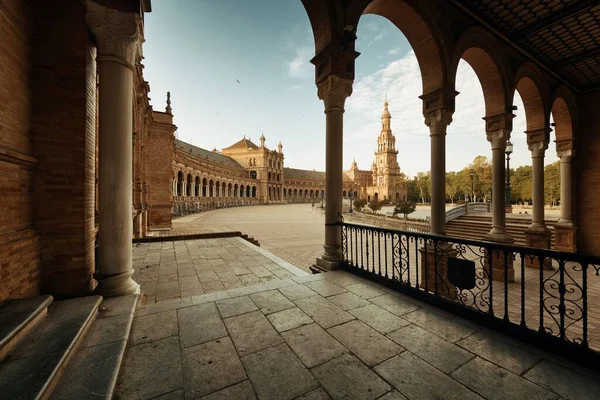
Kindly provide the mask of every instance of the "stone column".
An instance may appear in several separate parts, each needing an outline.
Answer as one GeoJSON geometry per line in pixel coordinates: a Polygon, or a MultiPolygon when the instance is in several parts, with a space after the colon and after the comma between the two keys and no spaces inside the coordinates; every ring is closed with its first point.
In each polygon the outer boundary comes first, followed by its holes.
{"type": "Polygon", "coordinates": [[[444,109],[440,109],[425,115],[425,124],[430,128],[431,148],[431,234],[445,235],[445,182],[446,178],[445,165],[446,142],[445,144],[447,126],[452,122],[452,112],[444,109]]]}
{"type": "MultiPolygon", "coordinates": [[[[550,128],[544,128],[539,130],[527,131],[528,146],[532,156],[532,187],[533,209],[532,223],[525,232],[526,240],[526,245],[530,247],[550,249],[551,233],[546,226],[544,208],[545,204],[544,195],[544,162],[545,150],[547,150],[550,128]]],[[[539,269],[540,262],[538,258],[525,257],[525,266],[532,268],[539,269]]],[[[551,269],[551,260],[548,259],[543,262],[544,269],[551,269]]]]}
{"type": "Polygon", "coordinates": [[[505,208],[505,154],[506,142],[510,137],[510,130],[506,129],[500,129],[493,131],[487,131],[487,140],[491,143],[492,153],[492,230],[484,237],[488,240],[497,242],[512,243],[513,241],[506,229],[505,208]]]}
{"type": "Polygon", "coordinates": [[[97,292],[105,296],[117,296],[131,294],[138,290],[139,285],[132,280],[132,241],[133,229],[131,216],[132,198],[132,106],[134,63],[141,49],[140,25],[141,21],[139,14],[121,12],[105,7],[88,0],[86,22],[96,38],[98,54],[96,59],[99,73],[99,205],[101,211],[99,218],[99,242],[98,261],[99,267],[97,292]]]}
{"type": "Polygon", "coordinates": [[[342,258],[341,241],[341,227],[337,224],[340,220],[340,216],[342,209],[343,157],[343,119],[345,99],[352,94],[352,80],[340,78],[334,75],[330,75],[317,84],[319,99],[324,100],[326,120],[326,179],[325,186],[327,187],[328,195],[325,200],[325,242],[323,255],[317,259],[312,271],[326,271],[338,268],[342,258]]]}
{"type": "Polygon", "coordinates": [[[571,194],[572,186],[571,166],[573,151],[570,149],[559,151],[557,155],[560,159],[560,197],[561,205],[560,212],[561,210],[560,218],[558,223],[563,226],[573,226],[572,215],[571,216],[572,210],[571,194]]]}
{"type": "Polygon", "coordinates": [[[577,252],[576,239],[576,227],[573,221],[572,214],[572,158],[574,154],[570,140],[562,142],[557,141],[557,145],[558,149],[557,153],[560,160],[560,181],[561,189],[560,198],[561,214],[558,222],[555,226],[555,246],[556,250],[571,252],[577,252]]]}

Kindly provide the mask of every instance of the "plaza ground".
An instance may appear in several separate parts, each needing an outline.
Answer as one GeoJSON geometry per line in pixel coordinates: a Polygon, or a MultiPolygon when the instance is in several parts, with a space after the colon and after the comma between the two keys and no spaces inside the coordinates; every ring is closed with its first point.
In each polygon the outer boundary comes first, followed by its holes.
{"type": "Polygon", "coordinates": [[[169,241],[139,244],[134,249],[136,276],[143,289],[153,282],[159,287],[152,302],[146,302],[136,311],[116,391],[117,399],[271,399],[275,400],[310,399],[517,399],[592,399],[600,392],[599,374],[484,328],[367,280],[343,271],[311,275],[239,238],[169,241]],[[160,297],[161,290],[171,291],[179,296],[167,300],[160,297]],[[199,287],[182,289],[181,284],[199,287]],[[249,283],[259,278],[261,283],[249,283]]]}
{"type": "Polygon", "coordinates": [[[228,208],[193,214],[173,220],[173,234],[187,234],[226,231],[239,231],[252,237],[259,241],[262,248],[290,263],[308,272],[309,266],[314,263],[316,258],[322,256],[324,239],[324,215],[316,203],[313,208],[310,204],[283,204],[279,205],[253,206],[228,208]]]}

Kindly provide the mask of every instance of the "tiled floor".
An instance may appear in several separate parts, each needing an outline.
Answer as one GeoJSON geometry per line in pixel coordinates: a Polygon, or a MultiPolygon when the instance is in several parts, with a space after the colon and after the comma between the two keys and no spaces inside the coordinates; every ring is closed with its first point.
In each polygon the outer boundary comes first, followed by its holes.
{"type": "Polygon", "coordinates": [[[306,271],[323,252],[324,234],[324,216],[316,203],[314,207],[309,204],[273,204],[266,206],[245,206],[214,210],[173,219],[173,231],[152,231],[155,236],[183,235],[229,231],[240,231],[258,240],[263,248],[284,260],[306,271]]]}
{"type": "Polygon", "coordinates": [[[117,398],[124,399],[316,399],[541,399],[593,399],[600,393],[600,375],[498,334],[343,271],[274,280],[256,285],[149,304],[137,311],[117,388],[117,398]]]}
{"type": "Polygon", "coordinates": [[[134,280],[140,284],[143,296],[142,303],[149,304],[170,299],[177,299],[209,293],[240,288],[250,285],[281,281],[286,278],[307,275],[307,273],[240,238],[223,238],[221,239],[174,241],[135,244],[133,250],[134,280]]]}

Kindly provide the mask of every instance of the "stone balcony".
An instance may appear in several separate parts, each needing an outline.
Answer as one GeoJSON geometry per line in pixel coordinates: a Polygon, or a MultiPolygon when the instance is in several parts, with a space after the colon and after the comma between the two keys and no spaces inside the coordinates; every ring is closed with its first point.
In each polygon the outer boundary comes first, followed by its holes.
{"type": "Polygon", "coordinates": [[[135,248],[136,277],[146,289],[162,282],[176,282],[179,288],[186,281],[198,282],[197,295],[185,290],[172,291],[170,299],[161,300],[157,290],[136,313],[116,392],[118,398],[129,399],[387,399],[469,399],[482,398],[505,399],[592,399],[600,392],[600,374],[519,342],[342,270],[311,276],[263,250],[235,238],[141,244],[135,248]]]}

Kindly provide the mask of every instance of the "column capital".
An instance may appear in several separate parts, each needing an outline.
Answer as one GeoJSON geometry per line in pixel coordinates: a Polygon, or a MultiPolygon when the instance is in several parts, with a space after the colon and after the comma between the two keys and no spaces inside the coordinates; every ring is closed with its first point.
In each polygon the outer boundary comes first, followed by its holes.
{"type": "Polygon", "coordinates": [[[560,139],[555,140],[557,152],[558,153],[568,150],[572,150],[573,148],[573,140],[569,138],[569,139],[560,139]]]}
{"type": "Polygon", "coordinates": [[[437,110],[424,114],[424,119],[425,125],[429,126],[430,132],[430,136],[442,135],[446,135],[447,126],[451,124],[452,120],[453,111],[446,109],[437,109],[437,110]]]}
{"type": "Polygon", "coordinates": [[[504,150],[506,146],[506,142],[510,139],[510,135],[511,131],[507,129],[500,129],[493,131],[486,131],[487,140],[491,143],[492,150],[497,149],[502,149],[504,150]]]}
{"type": "Polygon", "coordinates": [[[557,155],[559,158],[561,163],[565,162],[566,163],[570,163],[572,158],[574,154],[574,150],[572,149],[565,149],[557,151],[557,155]]]}
{"type": "Polygon", "coordinates": [[[346,98],[352,94],[352,88],[353,80],[341,78],[335,75],[329,75],[328,77],[317,84],[318,91],[317,92],[319,99],[323,100],[325,104],[325,113],[335,110],[344,112],[344,106],[346,98]]]}
{"type": "Polygon", "coordinates": [[[532,158],[543,158],[546,151],[548,147],[548,142],[539,141],[538,142],[528,143],[528,149],[530,150],[532,154],[532,158]]]}
{"type": "Polygon", "coordinates": [[[136,58],[141,55],[141,46],[142,40],[140,27],[141,25],[141,18],[139,14],[123,12],[106,7],[90,0],[87,0],[87,10],[85,18],[86,24],[95,36],[98,50],[98,61],[107,60],[121,63],[133,70],[136,58]]]}

